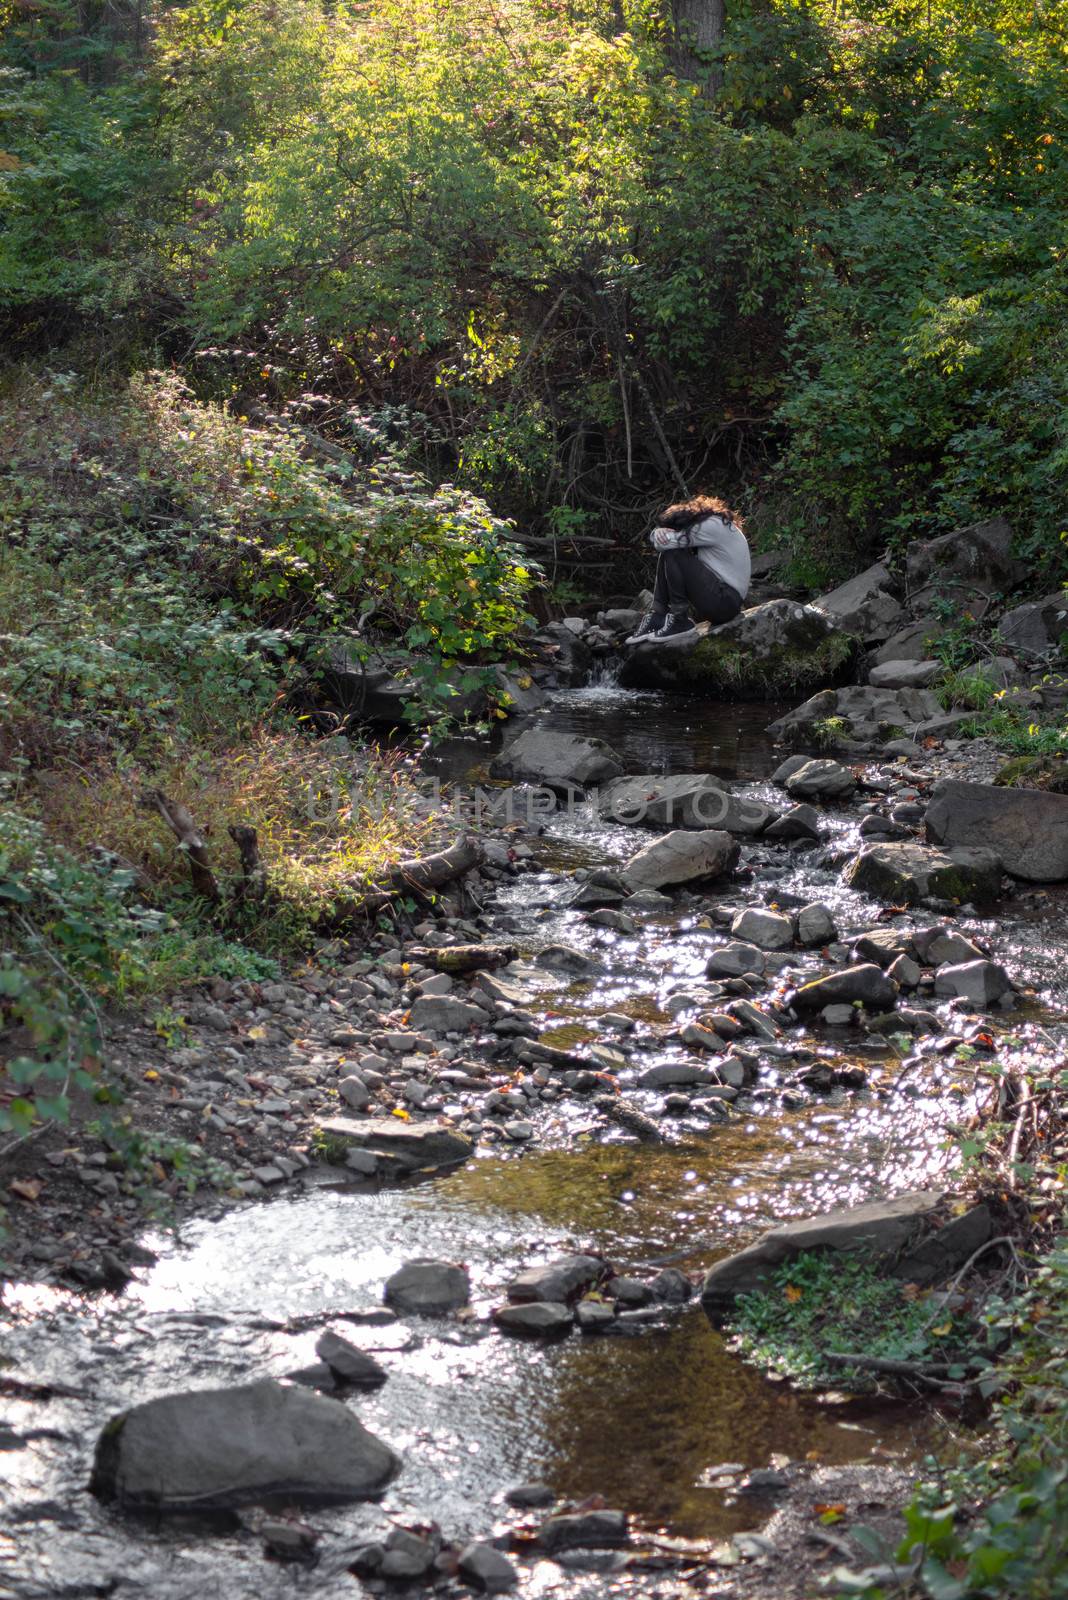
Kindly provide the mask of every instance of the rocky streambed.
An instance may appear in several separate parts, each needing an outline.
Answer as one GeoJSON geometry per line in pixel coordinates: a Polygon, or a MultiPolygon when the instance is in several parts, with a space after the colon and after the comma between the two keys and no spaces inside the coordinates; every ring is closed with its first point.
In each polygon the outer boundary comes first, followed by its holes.
{"type": "MultiPolygon", "coordinates": [[[[136,1214],[111,1166],[77,1151],[54,1163],[94,1197],[87,1219],[58,1216],[42,1254],[25,1235],[16,1245],[29,1269],[6,1300],[5,1498],[0,1584],[16,1594],[345,1594],[409,1583],[603,1591],[608,1581],[654,1589],[715,1578],[718,1592],[789,1593],[781,1572],[758,1589],[776,1546],[751,1534],[792,1484],[828,1500],[857,1463],[889,1475],[943,1442],[938,1417],[895,1403],[814,1399],[767,1381],[733,1357],[697,1302],[704,1271],[776,1223],[944,1184],[947,1130],[967,1119],[973,1087],[956,1047],[1006,1033],[1060,1035],[1064,967],[1057,892],[1021,890],[988,906],[948,889],[984,889],[983,862],[949,861],[974,879],[930,879],[931,861],[912,858],[932,779],[971,775],[966,755],[873,760],[854,768],[782,761],[763,732],[770,711],[621,691],[610,683],[560,694],[539,719],[553,737],[604,740],[616,757],[598,799],[556,774],[557,807],[488,833],[476,899],[288,984],[227,986],[201,1003],[172,1051],[131,1028],[125,1041],[131,1079],[155,1073],[175,1127],[207,1129],[247,1199],[135,1243],[136,1214]],[[282,1394],[333,1395],[400,1463],[379,1462],[378,1499],[311,1510],[298,1492],[285,1440],[304,1423],[276,1413],[273,1388],[233,1415],[232,1394],[268,1380],[295,1380],[282,1394]],[[214,1469],[241,1428],[264,1428],[259,1490],[218,1496],[222,1521],[130,1515],[134,1484],[158,1504],[184,1451],[214,1469]],[[101,1429],[130,1407],[190,1389],[221,1392],[188,1419],[156,1412],[151,1452],[96,1461],[96,1495],[88,1488],[101,1429]],[[673,798],[712,807],[681,830],[604,801],[619,772],[638,776],[647,803],[662,771],[712,780],[673,798]],[[58,1281],[79,1249],[87,1278],[109,1251],[123,1292],[79,1299],[58,1281]],[[465,973],[442,972],[438,953],[461,943],[495,950],[465,973]],[[850,865],[866,850],[897,848],[873,876],[850,865]],[[420,1259],[439,1263],[405,1293],[395,1274],[420,1259]]],[[[463,787],[487,778],[488,752],[469,745],[447,753],[458,821],[463,787]]],[[[300,1470],[337,1471],[337,1450],[300,1470]]]]}

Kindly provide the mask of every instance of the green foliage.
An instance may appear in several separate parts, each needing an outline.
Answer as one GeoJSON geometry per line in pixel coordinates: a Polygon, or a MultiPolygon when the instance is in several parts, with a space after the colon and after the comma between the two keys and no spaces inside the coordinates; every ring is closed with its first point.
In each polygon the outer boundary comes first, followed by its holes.
{"type": "Polygon", "coordinates": [[[848,734],[848,725],[845,719],[839,716],[830,716],[815,721],[812,726],[812,737],[817,746],[822,749],[836,748],[848,734]]]}
{"type": "Polygon", "coordinates": [[[0,917],[5,951],[0,959],[0,1016],[9,1045],[1,1079],[13,1094],[6,1106],[0,1103],[0,1127],[25,1133],[39,1117],[67,1120],[70,1088],[93,1088],[101,1044],[98,1003],[104,992],[121,990],[141,968],[139,937],[157,925],[151,912],[124,904],[134,875],[105,862],[90,867],[49,846],[40,825],[6,802],[0,803],[0,917]]]}
{"type": "Polygon", "coordinates": [[[944,707],[977,710],[984,710],[993,706],[999,694],[998,683],[978,664],[971,668],[947,671],[943,678],[934,687],[944,707]]]}
{"type": "Polygon", "coordinates": [[[847,1380],[851,1389],[873,1388],[872,1375],[826,1364],[826,1352],[854,1354],[918,1362],[964,1360],[964,1351],[976,1343],[966,1320],[933,1308],[925,1298],[907,1293],[905,1284],[861,1259],[832,1252],[808,1252],[782,1265],[771,1277],[767,1289],[739,1296],[728,1325],[740,1354],[755,1364],[787,1377],[804,1386],[833,1386],[847,1380]]]}
{"type": "Polygon", "coordinates": [[[989,1452],[984,1463],[954,1473],[952,1484],[955,1502],[947,1504],[945,1479],[921,1484],[906,1514],[908,1530],[897,1557],[904,1562],[919,1556],[919,1589],[932,1600],[1014,1600],[1023,1595],[1048,1600],[1063,1593],[1068,1542],[1068,1330],[1068,1243],[1062,1239],[1043,1259],[1028,1288],[1010,1307],[999,1307],[987,1318],[998,1337],[1013,1336],[1012,1355],[1000,1377],[1009,1396],[999,1404],[989,1452]]]}
{"type": "Polygon", "coordinates": [[[983,737],[991,740],[1007,753],[1027,757],[1053,756],[1068,752],[1068,727],[1027,721],[1020,712],[1010,709],[1002,709],[995,700],[994,707],[962,724],[962,733],[968,737],[983,737]]]}
{"type": "MultiPolygon", "coordinates": [[[[340,9],[314,0],[244,0],[222,11],[209,0],[164,8],[151,41],[115,8],[86,19],[59,0],[44,26],[17,12],[0,46],[0,303],[21,338],[95,320],[97,339],[159,336],[196,353],[197,374],[220,394],[271,410],[296,395],[424,416],[423,446],[456,480],[544,527],[556,507],[590,515],[586,531],[639,532],[678,460],[687,476],[748,490],[760,538],[790,544],[800,565],[827,573],[854,564],[858,547],[940,531],[998,510],[1017,522],[1020,550],[1041,566],[1059,562],[1068,408],[1063,217],[1068,190],[1068,124],[1062,87],[1066,22],[1052,7],[859,4],[844,12],[829,0],[730,5],[713,101],[676,73],[665,53],[667,7],[652,0],[591,0],[566,8],[541,0],[488,10],[475,1],[389,0],[340,9]]],[[[294,532],[258,581],[297,590],[307,535],[326,590],[345,553],[325,552],[310,478],[294,503],[289,461],[256,459],[262,483],[278,475],[294,532]]]]}
{"type": "Polygon", "coordinates": [[[110,1146],[114,1166],[125,1173],[125,1185],[137,1198],[146,1213],[162,1221],[168,1221],[173,1213],[172,1193],[179,1189],[191,1196],[204,1185],[225,1189],[233,1180],[233,1169],[189,1141],[137,1127],[129,1117],[108,1115],[90,1124],[88,1131],[110,1146]],[[160,1193],[160,1183],[167,1185],[167,1191],[160,1193]]]}

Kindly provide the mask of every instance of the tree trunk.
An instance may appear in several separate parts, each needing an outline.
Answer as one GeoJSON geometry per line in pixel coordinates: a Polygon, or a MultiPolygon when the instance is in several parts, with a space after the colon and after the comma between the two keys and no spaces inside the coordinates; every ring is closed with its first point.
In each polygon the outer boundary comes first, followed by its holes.
{"type": "Polygon", "coordinates": [[[703,95],[713,98],[720,85],[720,68],[707,60],[707,53],[717,50],[722,40],[725,21],[725,0],[671,0],[676,38],[670,50],[670,60],[680,76],[696,79],[701,83],[703,95]]]}

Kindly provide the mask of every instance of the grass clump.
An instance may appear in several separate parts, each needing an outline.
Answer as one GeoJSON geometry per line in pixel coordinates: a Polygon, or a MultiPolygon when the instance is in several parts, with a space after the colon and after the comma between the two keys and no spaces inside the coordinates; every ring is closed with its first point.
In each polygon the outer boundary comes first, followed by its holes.
{"type": "Polygon", "coordinates": [[[935,686],[935,690],[943,707],[948,710],[955,709],[986,710],[995,704],[999,691],[999,685],[980,665],[947,670],[940,683],[935,686]]]}
{"type": "Polygon", "coordinates": [[[947,1311],[939,1311],[937,1301],[860,1259],[834,1252],[807,1252],[782,1265],[770,1278],[767,1288],[740,1296],[727,1326],[736,1349],[751,1363],[809,1388],[847,1385],[854,1390],[875,1388],[876,1382],[871,1373],[827,1363],[826,1353],[853,1354],[911,1362],[953,1362],[975,1343],[974,1330],[947,1311]]]}

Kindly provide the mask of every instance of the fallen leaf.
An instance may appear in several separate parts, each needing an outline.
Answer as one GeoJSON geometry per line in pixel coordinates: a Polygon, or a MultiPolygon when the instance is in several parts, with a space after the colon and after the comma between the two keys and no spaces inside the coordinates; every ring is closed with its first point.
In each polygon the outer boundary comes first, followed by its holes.
{"type": "Polygon", "coordinates": [[[15,1179],[9,1185],[9,1192],[21,1199],[31,1202],[36,1202],[41,1194],[43,1185],[39,1181],[30,1179],[15,1179]]]}
{"type": "Polygon", "coordinates": [[[828,1503],[816,1502],[813,1509],[823,1525],[832,1525],[842,1519],[846,1513],[846,1507],[844,1503],[828,1503]]]}
{"type": "Polygon", "coordinates": [[[794,1304],[803,1298],[803,1291],[799,1288],[793,1285],[787,1285],[784,1291],[784,1296],[787,1301],[794,1304]]]}

